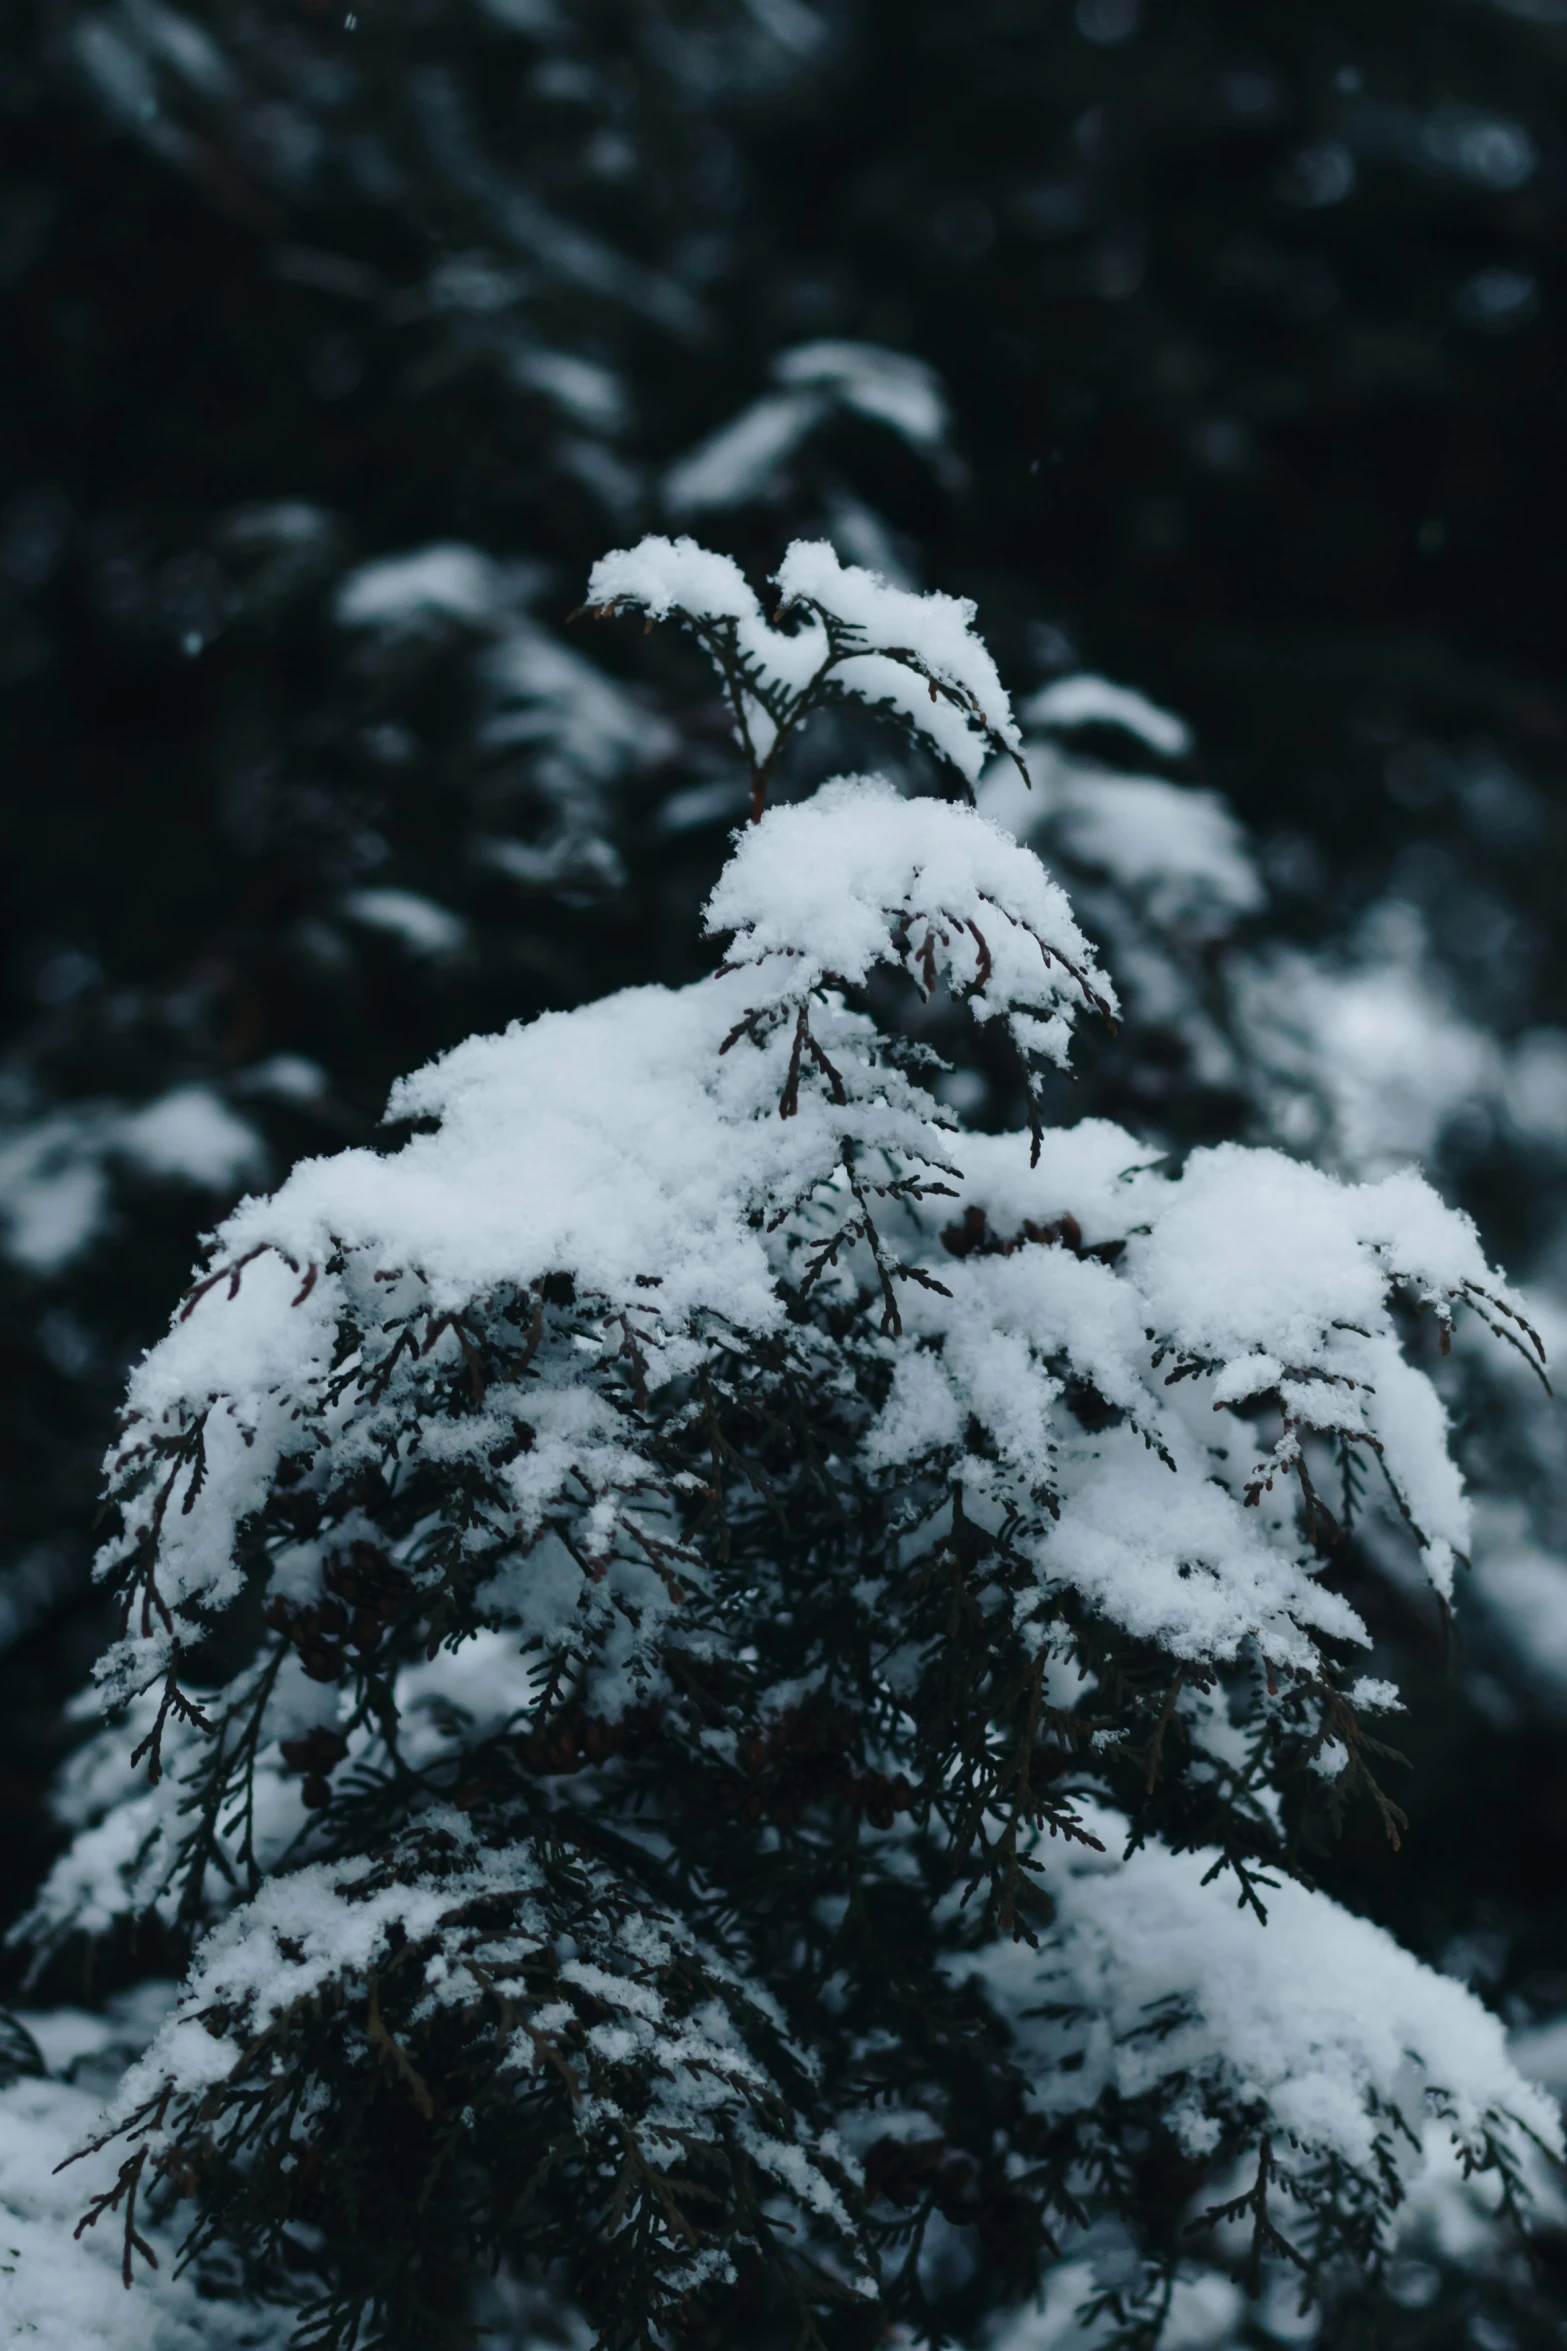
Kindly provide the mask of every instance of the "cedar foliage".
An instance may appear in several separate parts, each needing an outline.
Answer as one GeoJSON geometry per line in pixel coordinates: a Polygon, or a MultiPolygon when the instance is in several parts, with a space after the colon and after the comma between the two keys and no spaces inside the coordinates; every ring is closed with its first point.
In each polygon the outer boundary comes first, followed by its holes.
{"type": "MultiPolygon", "coordinates": [[[[635,413],[611,451],[660,466],[755,396],[781,344],[841,333],[923,353],[955,391],[967,488],[842,407],[710,535],[773,562],[780,494],[815,529],[875,509],[917,573],[979,587],[1014,676],[1084,658],[1158,687],[1202,718],[1203,758],[1266,836],[1270,928],[1313,938],[1355,919],[1387,884],[1423,913],[1438,973],[1505,1046],[1560,1017],[1558,695],[1545,637],[1557,502],[1555,184],[1560,38],[1547,9],[1147,10],[1130,39],[1089,41],[1068,12],[904,6],[834,14],[827,44],[788,51],[753,11],[578,10],[522,28],[456,9],[264,21],[197,9],[233,75],[220,100],[181,76],[151,14],[106,16],[158,84],[159,110],[134,116],[79,67],[76,37],[103,12],[17,9],[7,62],[0,251],[9,345],[0,627],[15,788],[6,799],[8,1139],[46,1132],[67,1187],[86,1156],[108,1175],[111,1215],[82,1254],[51,1270],[6,1258],[6,1805],[19,1905],[59,1834],[42,1807],[59,1712],[107,1628],[84,1592],[98,1469],[125,1363],[153,1336],[222,1190],[100,1144],[92,1119],[208,1085],[265,1141],[273,1167],[369,1133],[394,1072],[472,1030],[636,976],[686,977],[722,814],[668,835],[650,817],[669,785],[723,778],[720,738],[698,704],[678,764],[617,770],[586,826],[562,821],[544,747],[484,745],[477,663],[506,615],[441,611],[409,634],[339,631],[332,597],[357,562],[461,534],[505,561],[522,548],[559,565],[542,618],[563,618],[606,523],[609,473],[580,459],[602,432],[510,373],[514,336],[617,368],[635,413]],[[424,133],[411,94],[432,65],[458,90],[475,150],[637,263],[665,259],[723,329],[699,363],[604,285],[504,281],[516,264],[488,176],[424,133]],[[344,894],[375,878],[431,891],[469,923],[470,955],[433,964],[340,917],[344,894]],[[255,126],[280,97],[314,139],[320,177],[278,182],[255,126]],[[1458,132],[1524,128],[1535,168],[1512,186],[1487,175],[1458,132]],[[315,1095],[248,1092],[249,1070],[276,1052],[314,1057],[329,1082],[315,1095]],[[1339,144],[1357,176],[1342,202],[1305,203],[1296,157],[1339,144]],[[499,833],[538,853],[520,883],[465,854],[499,833]],[[634,120],[631,177],[602,177],[587,157],[634,120]]],[[[1302,1834],[1327,1879],[1524,2024],[1559,2011],[1560,1751],[1539,1596],[1521,1633],[1464,1577],[1455,1654],[1430,1607],[1349,1545],[1341,1569],[1418,1707],[1399,1739],[1419,1764],[1391,1781],[1415,1828],[1389,1867],[1379,1829],[1326,1853],[1332,1806],[1309,1790],[1302,1834]]],[[[1237,940],[1211,912],[1151,926],[1175,993],[1133,994],[1123,945],[1149,946],[1148,905],[1089,856],[1073,810],[1057,805],[1040,836],[1128,997],[1121,1029],[1079,1035],[1076,1103],[1173,1142],[1277,1134],[1273,1062],[1215,1057],[1237,940]]],[[[1486,1084],[1413,1141],[1517,1270],[1550,1261],[1561,1154],[1486,1084]]],[[[1529,1502],[1546,1561],[1562,1526],[1552,1419],[1466,1357],[1463,1445],[1483,1484],[1529,1502]]],[[[1455,2343],[1497,2287],[1461,2255],[1438,2257],[1442,2291],[1378,2317],[1402,2341],[1455,2343]]],[[[53,1979],[69,1999],[175,1962],[145,1925],[133,1957],[103,1948],[53,1979]]],[[[1354,1168],[1329,1087],[1293,1066],[1285,1092],[1324,1156],[1354,1168]]],[[[972,1042],[995,1118],[1022,1116],[1010,1051],[988,1031],[972,1042]]],[[[671,685],[659,643],[604,652],[600,660],[671,685]]]]}
{"type": "Polygon", "coordinates": [[[113,2161],[81,2224],[120,2232],[127,2283],[176,2203],[195,2200],[187,2263],[238,2251],[251,2292],[298,2303],[300,2343],[466,2341],[476,2271],[536,2283],[614,2347],[752,2335],[851,2344],[900,2328],[933,2343],[1038,2290],[1072,2244],[1122,2248],[1091,2302],[1105,2342],[1153,2344],[1207,2258],[1260,2296],[1282,2262],[1328,2318],[1393,2257],[1409,2174],[1488,2182],[1516,2227],[1553,2111],[1511,2071],[1484,2011],[1309,1888],[1301,1794],[1317,1778],[1397,1827],[1375,1722],[1397,1695],[1358,1671],[1365,1632],[1322,1571],[1345,1539],[1315,1480],[1378,1463],[1441,1591],[1465,1522],[1438,1405],[1387,1309],[1397,1297],[1540,1343],[1458,1219],[1413,1177],[1348,1188],[1266,1151],[1199,1151],[1174,1175],[1107,1123],[967,1137],[927,1089],[942,1065],[877,994],[882,970],[1008,1031],[1025,1065],[1064,1062],[1071,1018],[1115,1011],[1065,899],[1029,851],[975,811],[853,778],[770,810],[771,753],[832,693],[887,705],[964,781],[1023,748],[967,606],[897,590],[815,546],[790,550],[771,627],[733,564],[656,538],[597,566],[589,597],[683,622],[716,663],[750,770],[751,811],[707,911],[731,944],[716,974],[470,1042],[397,1090],[392,1109],[429,1125],[391,1158],[350,1151],[237,1211],[133,1387],[109,1486],[120,1521],[100,1560],[121,1624],[99,1678],[118,1715],[87,1750],[95,1795],[26,1932],[43,1944],[120,1908],[200,1933],[179,2002],[84,2154],[113,2161]],[[1236,1958],[1262,1990],[1263,2039],[1234,2012],[1236,1958]],[[1248,1436],[1238,1456],[1203,1439],[1226,1408],[1248,1436]]]}

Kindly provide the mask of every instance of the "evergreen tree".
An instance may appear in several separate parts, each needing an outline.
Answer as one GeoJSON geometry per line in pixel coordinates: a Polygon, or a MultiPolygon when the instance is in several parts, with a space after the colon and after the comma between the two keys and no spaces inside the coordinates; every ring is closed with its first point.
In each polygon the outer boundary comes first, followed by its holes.
{"type": "MultiPolygon", "coordinates": [[[[315,2343],[464,2341],[476,2322],[538,2326],[538,2298],[611,2344],[966,2333],[1045,2287],[1103,2342],[1239,2339],[1266,2323],[1283,2271],[1334,2326],[1375,2303],[1412,2230],[1517,2230],[1560,2126],[1479,2002],[1310,1886],[1312,1829],[1362,1803],[1396,1836],[1382,1719],[1401,1704],[1331,1566],[1380,1479],[1430,1583],[1445,1598],[1470,1520],[1421,1336],[1468,1310],[1527,1355],[1540,1343],[1464,1220],[1410,1172],[1349,1184],[1272,1150],[1223,1144],[1171,1159],[1104,1119],[1054,1124],[1044,1090],[1082,1020],[1114,1021],[1118,1003],[1058,884],[994,816],[864,776],[770,803],[802,730],[824,704],[879,709],[970,790],[1025,744],[966,603],[899,589],[808,541],[786,555],[773,624],[730,559],[655,537],[596,565],[589,604],[680,621],[714,660],[750,777],[751,809],[706,908],[724,962],[684,988],[639,988],[466,1043],[393,1090],[404,1144],[310,1161],[222,1225],[168,1335],[135,1372],[110,1481],[118,1522],[99,1563],[121,1623],[97,1676],[111,1719],[73,1761],[64,1800],[79,1826],[23,1932],[37,1946],[147,1913],[195,1942],[176,2001],[82,2155],[83,2251],[34,2191],[13,2268],[24,2323],[54,2329],[109,2279],[100,2233],[129,2282],[189,2201],[188,2274],[244,2339],[281,2302],[315,2343]],[[958,1077],[900,1013],[913,1000],[1006,1041],[1027,1113],[1018,1129],[967,1131],[934,1089],[958,1077]]],[[[52,2153],[80,2095],[25,2078],[11,2094],[14,2129],[52,2153]]]]}
{"type": "MultiPolygon", "coordinates": [[[[782,517],[890,576],[976,590],[1010,673],[1038,685],[1020,709],[1033,788],[989,774],[983,805],[1038,846],[1118,985],[1121,1021],[1078,1024],[1072,1080],[1035,1068],[1037,1115],[1115,1120],[1148,1147],[1271,1144],[1363,1182],[1417,1158],[1530,1286],[1526,1310],[1557,1358],[1567,1077],[1560,950],[1560,700],[1548,623],[1556,537],[1560,29],[1548,4],[1211,9],[767,3],[399,8],[275,17],[61,4],[12,11],[0,99],[0,289],[13,364],[0,397],[0,685],[8,718],[6,1046],[0,1160],[6,1519],[0,1554],[0,1801],[12,1838],[7,1910],[24,1908],[61,1831],[42,1804],[52,1764],[85,1734],[59,1707],[109,1630],[85,1583],[101,1453],[127,1365],[159,1329],[202,1225],[305,1153],[368,1141],[395,1073],[513,1015],[703,968],[696,914],[745,795],[716,710],[654,638],[561,627],[604,538],[687,517],[760,573],[778,561],[782,517]],[[1182,722],[1079,671],[1085,661],[1151,685],[1199,721],[1203,763],[1254,831],[1196,789],[1182,722]]],[[[1296,1853],[1338,1897],[1486,1995],[1543,2078],[1561,2083],[1565,1473],[1557,1411],[1520,1360],[1460,1317],[1451,1357],[1429,1361],[1479,1502],[1451,1629],[1395,1515],[1367,1488],[1329,1570],[1412,1703],[1383,1782],[1411,1819],[1397,1856],[1367,1804],[1337,1820],[1326,1780],[1300,1781],[1296,1853]]],[[[57,2077],[12,2092],[79,2141],[156,2017],[155,1974],[186,1966],[188,1931],[120,1910],[59,1950],[37,1990],[95,2006],[32,2019],[57,2077]]],[[[1439,2195],[1403,2242],[1375,2328],[1399,2344],[1556,2339],[1546,2301],[1439,2195]]],[[[1029,1096],[1002,1023],[975,1023],[938,996],[876,1011],[956,1063],[937,1094],[986,1132],[1027,1124],[1029,1096]]],[[[833,705],[774,793],[877,759],[851,704],[833,705]]],[[[1087,2286],[1069,2261],[1019,2341],[1056,2341],[1087,2286]]],[[[106,2319],[55,2312],[65,2337],[186,2322],[143,2297],[106,2319]]],[[[38,2141],[23,2129],[6,2172],[32,2192],[38,2141]]],[[[1171,2324],[1222,2335],[1224,2295],[1171,2324]]],[[[62,1802],[93,1812],[91,1746],[62,1802]]],[[[227,2290],[196,2328],[252,2322],[227,2290]]]]}

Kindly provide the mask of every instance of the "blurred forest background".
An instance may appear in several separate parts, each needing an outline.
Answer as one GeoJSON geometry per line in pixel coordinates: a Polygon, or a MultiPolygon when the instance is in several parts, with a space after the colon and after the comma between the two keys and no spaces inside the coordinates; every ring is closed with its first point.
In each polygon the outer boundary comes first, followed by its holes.
{"type": "MultiPolygon", "coordinates": [[[[1191,725],[1119,725],[1101,693],[1075,755],[1220,789],[1248,830],[1267,895],[1187,945],[1203,987],[1239,955],[1273,974],[1273,1092],[1224,1077],[1179,1019],[1148,1012],[1086,1066],[1081,1104],[1181,1143],[1272,1132],[1365,1168],[1419,1156],[1567,1340],[1567,704],[1560,581],[1567,522],[1567,0],[578,0],[8,1],[0,63],[0,986],[0,1819],[9,1917],[55,1849],[46,1787],[75,1733],[64,1712],[105,1631],[88,1579],[99,1468],[127,1362],[162,1329],[204,1227],[302,1154],[373,1137],[390,1079],[468,1032],[633,981],[690,977],[692,918],[741,802],[720,715],[678,644],[568,622],[594,555],[649,528],[691,528],[763,571],[802,533],[918,584],[968,593],[1015,693],[1090,672],[1137,688],[1191,725]]],[[[1460,1409],[1489,1530],[1451,1635],[1390,1569],[1361,1602],[1414,1692],[1403,1851],[1353,1823],[1322,1881],[1478,1989],[1544,2052],[1567,2001],[1567,1455],[1556,1408],[1471,1380],[1460,1409]]]]}

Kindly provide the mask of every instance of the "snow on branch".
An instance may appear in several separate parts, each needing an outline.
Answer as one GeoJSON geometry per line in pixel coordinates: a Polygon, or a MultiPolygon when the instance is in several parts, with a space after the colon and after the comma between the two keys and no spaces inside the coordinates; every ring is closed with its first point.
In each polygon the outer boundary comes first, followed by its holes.
{"type": "MultiPolygon", "coordinates": [[[[1153,1841],[1117,1860],[1074,1845],[1052,1872],[1060,1927],[1047,1955],[1016,1944],[991,1946],[979,1972],[1026,2055],[1030,2094],[1047,2113],[1086,2112],[1105,2096],[1157,2104],[1191,2159],[1271,2138],[1279,2143],[1281,2219],[1309,2225],[1312,2206],[1328,2200],[1335,2167],[1394,2180],[1406,2195],[1447,2136],[1467,2169],[1526,2161],[1532,2141],[1559,2156],[1563,2124],[1554,2100],[1522,2077],[1508,2055],[1505,2029],[1465,1987],[1422,1966],[1382,1929],[1293,1880],[1268,1888],[1266,1925],[1214,1884],[1214,1852],[1175,1853],[1153,1841]]],[[[1124,1822],[1093,1816],[1106,1847],[1124,1842],[1124,1822]]]]}
{"type": "Polygon", "coordinates": [[[644,610],[650,623],[672,616],[695,635],[719,672],[752,780],[753,817],[761,816],[782,750],[811,712],[831,700],[858,700],[886,710],[957,770],[972,791],[989,756],[1002,752],[1021,766],[1021,737],[993,660],[975,631],[972,600],[903,590],[861,567],[843,564],[827,542],[794,542],[775,577],[780,602],[772,625],[737,564],[688,538],[651,537],[601,558],[590,575],[587,606],[603,617],[625,608],[644,610]]]}
{"type": "MultiPolygon", "coordinates": [[[[771,2042],[799,2074],[805,2066],[769,2011],[717,1955],[695,1943],[678,1918],[580,1855],[548,1871],[536,1846],[489,1847],[461,1811],[433,1807],[392,1851],[281,1875],[213,1932],[190,1970],[178,2007],[121,2084],[92,2148],[119,2152],[121,2187],[178,2161],[183,2137],[224,2110],[224,2092],[239,2091],[217,2136],[225,2155],[251,2149],[262,2183],[308,2159],[332,2176],[331,2108],[346,2086],[385,2078],[412,2113],[433,2122],[441,2042],[461,2033],[472,2051],[464,2126],[493,2156],[517,2141],[523,2176],[545,2156],[590,2227],[606,2213],[650,2235],[667,2305],[733,2272],[732,2247],[767,2240],[755,2202],[731,2218],[711,2185],[737,2153],[769,2193],[788,2198],[853,2250],[853,2227],[843,2201],[844,2168],[830,2137],[812,2147],[756,2047],[771,2042]]],[[[108,2197],[99,2200],[106,2229],[130,2224],[108,2197]]],[[[126,2235],[126,2278],[140,2247],[126,2235]]]]}
{"type": "Polygon", "coordinates": [[[931,800],[907,801],[881,778],[836,778],[808,801],[767,811],[759,825],[741,836],[705,911],[709,931],[734,934],[725,968],[772,969],[798,1001],[825,985],[862,985],[877,964],[901,965],[928,996],[943,982],[982,1021],[1002,1017],[1027,1063],[1038,1055],[1065,1067],[1072,1013],[1082,1004],[1113,1018],[1114,1000],[1062,892],[1032,853],[969,808],[931,800]]]}

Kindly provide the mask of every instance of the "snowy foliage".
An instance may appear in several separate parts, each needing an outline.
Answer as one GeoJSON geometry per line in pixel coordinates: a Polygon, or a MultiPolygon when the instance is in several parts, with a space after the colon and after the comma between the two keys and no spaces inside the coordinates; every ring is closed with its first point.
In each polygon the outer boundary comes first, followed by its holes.
{"type": "MultiPolygon", "coordinates": [[[[1073,1857],[1059,1874],[1056,1928],[1047,1965],[1021,1944],[996,1944],[983,1956],[983,1979],[1026,2052],[1040,2100],[1091,2109],[1112,2085],[1117,2099],[1166,2099],[1175,2133],[1195,2157],[1217,2144],[1227,2114],[1259,2112],[1306,2157],[1291,2186],[1297,2204],[1330,2190],[1335,2167],[1397,2170],[1421,2153],[1395,2116],[1416,2129],[1427,2112],[1450,2124],[1458,2147],[1483,2162],[1496,2084],[1507,2068],[1503,2028],[1454,1983],[1417,1965],[1384,1932],[1292,1882],[1276,1887],[1269,1902],[1271,1938],[1260,1966],[1254,1922],[1233,1905],[1214,1905],[1208,1883],[1211,1853],[1179,1854],[1149,1844],[1120,1863],[1091,1853],[1073,1857]],[[1062,2057],[1080,2050],[1085,2061],[1063,2078],[1062,2057]],[[1042,1978],[1053,1998],[1039,2001],[1042,1978]]],[[[1560,2127],[1550,2103],[1536,2090],[1518,2094],[1518,2115],[1548,2140],[1560,2127]]],[[[1110,1844],[1124,1839],[1124,1824],[1107,1818],[1099,1824],[1110,1844]]]]}
{"type": "MultiPolygon", "coordinates": [[[[75,1832],[25,1931],[43,1951],[149,1910],[197,1943],[177,2005],[93,2135],[121,2164],[90,2210],[135,2255],[138,2208],[193,2197],[198,2257],[238,2247],[263,2295],[314,2291],[311,2341],[348,2344],[367,2306],[386,2340],[418,2342],[473,2252],[553,2279],[613,2344],[688,2340],[762,2290],[827,2331],[863,2305],[934,2332],[941,2230],[967,2229],[1022,2301],[1067,2241],[1116,2230],[1148,2342],[1241,2221],[1248,2288],[1294,2264],[1309,2303],[1390,2258],[1400,2206],[1453,2159],[1514,2216],[1556,2109],[1516,2073],[1488,2013],[1309,1885],[1300,1804],[1367,1805],[1397,1839],[1382,1719],[1399,1704],[1331,1567],[1374,1479],[1389,1493],[1438,1595],[1470,1545],[1470,1509],[1418,1338],[1468,1311],[1532,1357],[1539,1342],[1469,1225],[1411,1169],[1357,1182],[1234,1142],[1175,1156],[1105,1118],[1047,1124],[1042,1085],[1117,1004],[1060,885],[992,811],[858,776],[771,805],[782,753],[824,701],[857,699],[896,719],[972,786],[998,754],[1073,805],[1074,784],[1026,751],[968,603],[899,589],[811,543],[788,551],[774,623],[735,564],[686,540],[647,539],[595,566],[589,604],[678,620],[717,665],[753,799],[706,909],[722,964],[684,989],[640,988],[465,1043],[395,1088],[401,1143],[308,1161],[225,1219],[167,1335],[134,1370],[108,1480],[118,1519],[99,1564],[122,1621],[98,1676],[109,1719],[72,1761],[61,1805],[75,1832]],[[1031,1116],[1019,1131],[962,1131],[919,1019],[1005,1036],[1031,1116]],[[1152,2209],[1136,2184],[1151,2145],[1183,2185],[1152,2209]]],[[[1234,915],[1250,901],[1224,812],[1200,800],[1189,868],[1234,915]]],[[[428,602],[429,580],[359,594],[355,626],[428,602]]],[[[1108,859],[1117,836],[1077,790],[1079,855],[1108,859]]],[[[1146,780],[1123,805],[1155,824],[1173,787],[1146,780]]]]}
{"type": "Polygon", "coordinates": [[[992,658],[974,631],[972,601],[937,594],[915,595],[858,566],[845,566],[826,542],[794,542],[777,574],[778,615],[769,626],[755,592],[731,559],[682,540],[650,538],[600,560],[589,579],[588,602],[602,614],[637,606],[655,620],[675,615],[718,663],[743,751],[754,774],[755,814],[760,814],[781,748],[810,713],[828,700],[855,699],[890,708],[916,737],[926,741],[972,785],[994,749],[1017,755],[1020,737],[992,658]]]}

